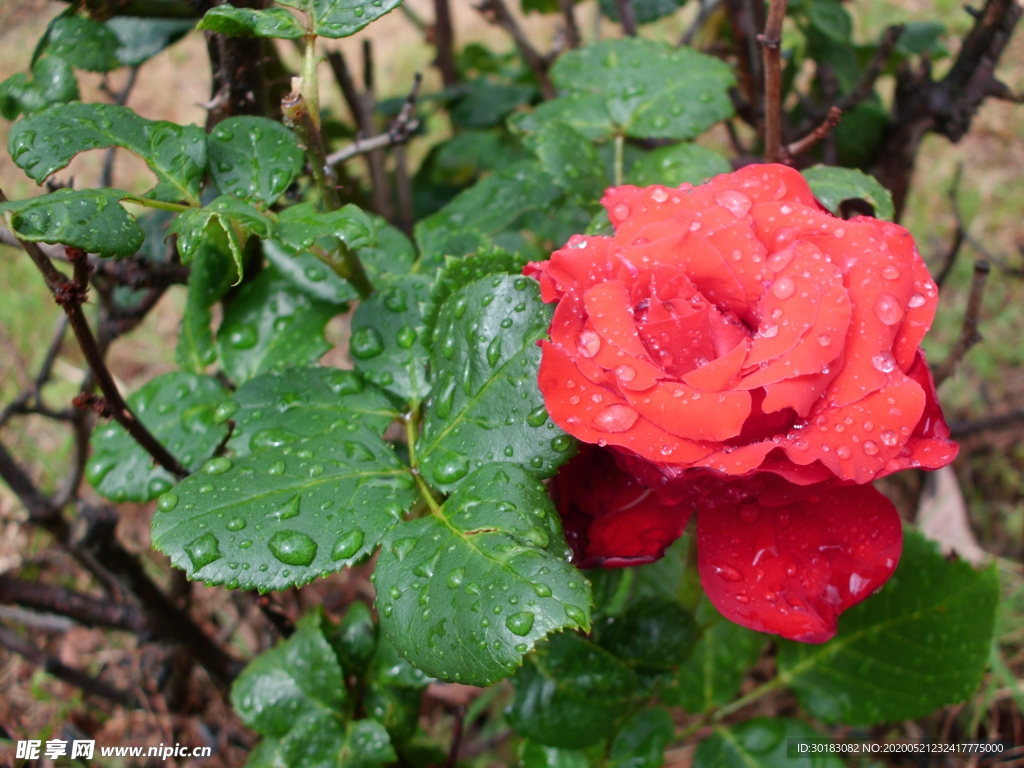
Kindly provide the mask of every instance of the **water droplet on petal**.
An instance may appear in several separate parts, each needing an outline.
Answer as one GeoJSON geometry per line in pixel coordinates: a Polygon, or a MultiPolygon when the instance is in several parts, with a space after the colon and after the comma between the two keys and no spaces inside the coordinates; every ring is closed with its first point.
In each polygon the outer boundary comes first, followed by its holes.
{"type": "Polygon", "coordinates": [[[881,294],[876,301],[875,308],[876,315],[882,323],[888,326],[892,326],[898,324],[903,316],[903,310],[896,298],[888,294],[881,294]]]}
{"type": "Polygon", "coordinates": [[[918,308],[924,305],[927,300],[922,294],[914,292],[911,296],[908,302],[908,306],[911,308],[918,308]]]}
{"type": "Polygon", "coordinates": [[[844,445],[840,445],[835,450],[837,457],[843,460],[850,458],[850,449],[844,445]]]}
{"type": "Polygon", "coordinates": [[[714,573],[725,581],[734,583],[740,581],[742,577],[740,573],[734,568],[724,565],[714,565],[712,566],[714,573]]]}
{"type": "Polygon", "coordinates": [[[862,449],[866,455],[871,456],[875,456],[879,451],[879,447],[874,441],[868,440],[862,444],[862,449]]]}
{"type": "Polygon", "coordinates": [[[774,282],[772,286],[772,291],[777,298],[784,300],[794,295],[796,291],[796,286],[794,281],[788,277],[782,277],[774,282]]]}
{"type": "Polygon", "coordinates": [[[885,430],[880,435],[881,442],[887,447],[891,447],[897,445],[898,439],[896,433],[890,430],[885,430]]]}
{"type": "Polygon", "coordinates": [[[589,330],[585,330],[580,333],[577,341],[579,354],[584,357],[591,358],[595,356],[600,349],[601,343],[600,337],[595,331],[589,330]]]}
{"type": "Polygon", "coordinates": [[[593,426],[602,431],[616,433],[627,431],[635,424],[639,416],[636,410],[626,404],[613,404],[599,411],[592,420],[593,426]]]}
{"type": "Polygon", "coordinates": [[[900,274],[899,269],[892,265],[888,265],[883,268],[881,273],[884,278],[891,280],[895,280],[899,278],[900,274]]]}
{"type": "Polygon", "coordinates": [[[637,373],[635,369],[628,365],[621,365],[615,368],[614,372],[619,380],[625,383],[632,381],[636,378],[637,373]]]}
{"type": "Polygon", "coordinates": [[[735,190],[727,190],[717,193],[714,197],[716,203],[738,218],[742,218],[748,214],[752,206],[752,201],[750,197],[743,193],[735,190]]]}
{"type": "Polygon", "coordinates": [[[880,352],[872,355],[872,364],[875,369],[881,372],[886,373],[892,372],[896,368],[896,363],[893,355],[889,352],[880,352]]]}

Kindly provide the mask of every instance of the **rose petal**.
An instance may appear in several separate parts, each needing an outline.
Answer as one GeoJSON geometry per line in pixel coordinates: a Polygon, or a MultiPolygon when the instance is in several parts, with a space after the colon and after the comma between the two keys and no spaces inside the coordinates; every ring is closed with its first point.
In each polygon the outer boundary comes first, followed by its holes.
{"type": "MultiPolygon", "coordinates": [[[[659,425],[659,429],[675,436],[695,441],[717,441],[728,440],[739,433],[751,410],[751,395],[743,391],[722,392],[706,395],[680,382],[659,382],[647,391],[624,393],[630,405],[644,418],[659,425]]],[[[650,457],[657,462],[666,460],[659,451],[650,457]]],[[[644,456],[649,452],[635,451],[644,456]]]]}
{"type": "Polygon", "coordinates": [[[658,560],[670,544],[682,534],[691,513],[691,506],[679,504],[667,504],[638,480],[620,468],[611,452],[591,446],[582,446],[579,454],[561,468],[551,484],[552,495],[562,518],[568,541],[574,552],[574,561],[581,568],[630,566],[658,560]]]}
{"type": "MultiPolygon", "coordinates": [[[[899,261],[910,266],[913,278],[913,291],[908,299],[906,311],[903,321],[897,332],[893,352],[898,365],[902,370],[907,371],[913,366],[919,345],[930,327],[935,314],[938,302],[938,289],[917,249],[909,232],[897,225],[886,223],[884,232],[891,251],[899,256],[899,261]]],[[[894,265],[893,269],[900,269],[894,265]]]]}
{"type": "Polygon", "coordinates": [[[692,462],[708,454],[711,450],[700,443],[673,435],[640,415],[620,394],[595,384],[581,374],[571,357],[562,350],[548,342],[542,342],[542,356],[538,374],[538,383],[552,420],[567,432],[584,442],[624,447],[649,460],[676,463],[692,462]]]}
{"type": "Polygon", "coordinates": [[[805,642],[823,642],[834,636],[838,616],[886,582],[895,569],[902,548],[902,533],[898,514],[890,501],[868,485],[834,486],[795,486],[780,480],[764,489],[760,478],[751,481],[752,493],[749,501],[719,506],[710,498],[698,513],[698,563],[702,583],[710,600],[726,618],[753,629],[805,642]]]}
{"type": "Polygon", "coordinates": [[[742,368],[750,349],[751,343],[749,338],[742,338],[732,350],[705,365],[689,372],[682,377],[683,382],[695,389],[706,392],[716,392],[723,391],[734,383],[742,368]]]}
{"type": "Polygon", "coordinates": [[[608,279],[614,271],[614,267],[608,255],[611,238],[574,235],[566,246],[554,252],[548,261],[528,263],[523,273],[540,280],[542,300],[549,303],[559,299],[567,292],[582,290],[608,279]]]}

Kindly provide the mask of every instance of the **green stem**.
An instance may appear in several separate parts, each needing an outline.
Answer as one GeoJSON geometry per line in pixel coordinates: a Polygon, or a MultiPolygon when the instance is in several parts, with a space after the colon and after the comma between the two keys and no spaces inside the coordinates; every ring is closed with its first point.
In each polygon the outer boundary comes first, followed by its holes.
{"type": "Polygon", "coordinates": [[[415,449],[418,436],[417,429],[417,415],[419,410],[418,403],[413,403],[410,411],[402,417],[405,427],[407,447],[409,452],[409,459],[415,481],[420,495],[432,514],[440,513],[440,507],[431,490],[420,474],[415,449]]]}
{"type": "Polygon", "coordinates": [[[302,79],[302,86],[301,93],[307,107],[312,124],[319,134],[320,128],[319,101],[319,90],[317,69],[319,61],[316,51],[316,35],[311,34],[306,37],[304,51],[301,75],[302,79]]]}
{"type": "Polygon", "coordinates": [[[618,186],[623,184],[624,176],[624,135],[620,133],[615,135],[614,142],[614,184],[618,186]]]}

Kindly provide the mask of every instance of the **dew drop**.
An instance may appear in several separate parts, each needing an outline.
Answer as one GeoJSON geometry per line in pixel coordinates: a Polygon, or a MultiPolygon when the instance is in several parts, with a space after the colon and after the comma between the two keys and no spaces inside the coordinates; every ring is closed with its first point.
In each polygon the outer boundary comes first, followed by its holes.
{"type": "Polygon", "coordinates": [[[883,277],[889,280],[895,280],[900,277],[900,273],[899,269],[892,265],[888,265],[883,268],[881,273],[883,277]]]}
{"type": "Polygon", "coordinates": [[[355,528],[340,536],[333,546],[331,553],[332,559],[336,561],[352,557],[359,551],[363,544],[365,536],[361,529],[355,528]]]}
{"type": "Polygon", "coordinates": [[[875,310],[877,316],[882,323],[888,326],[893,326],[899,323],[903,316],[903,311],[897,299],[889,294],[883,293],[876,299],[875,310]]]}
{"type": "Polygon", "coordinates": [[[667,201],[669,197],[668,191],[662,187],[655,187],[651,192],[651,199],[657,203],[663,203],[667,201]]]}
{"type": "Polygon", "coordinates": [[[881,372],[886,373],[892,372],[896,368],[896,363],[893,355],[889,352],[880,352],[872,355],[872,364],[875,369],[881,372]]]}
{"type": "Polygon", "coordinates": [[[835,452],[838,458],[842,460],[848,459],[850,456],[850,449],[844,445],[836,447],[835,452]]]}
{"type": "Polygon", "coordinates": [[[202,469],[203,473],[209,475],[217,475],[222,474],[230,470],[233,465],[230,459],[223,457],[213,457],[206,462],[202,469]]]}
{"type": "Polygon", "coordinates": [[[172,510],[177,506],[179,499],[176,493],[172,492],[167,492],[160,496],[157,501],[157,509],[161,512],[167,512],[172,510]]]}
{"type": "Polygon", "coordinates": [[[712,566],[714,573],[725,581],[734,583],[740,581],[742,577],[740,573],[735,569],[729,566],[723,565],[714,565],[712,566]]]}
{"type": "Polygon", "coordinates": [[[236,532],[244,529],[247,524],[243,518],[237,517],[229,520],[225,525],[228,531],[236,532]]]}
{"type": "Polygon", "coordinates": [[[752,201],[750,197],[743,193],[735,190],[727,190],[717,193],[714,197],[716,203],[738,218],[742,218],[748,214],[752,206],[752,201]]]}
{"type": "Polygon", "coordinates": [[[615,368],[614,372],[620,381],[627,383],[632,381],[636,378],[637,374],[636,370],[632,367],[628,365],[621,365],[615,368]]]}
{"type": "Polygon", "coordinates": [[[465,576],[465,569],[458,567],[450,571],[447,577],[447,583],[449,587],[456,588],[463,583],[465,576]]]}
{"type": "Polygon", "coordinates": [[[818,344],[823,347],[826,347],[830,345],[832,340],[830,334],[820,334],[817,338],[818,344]]]}
{"type": "Polygon", "coordinates": [[[466,476],[469,471],[469,460],[466,456],[449,452],[435,468],[433,472],[433,476],[438,483],[444,484],[448,484],[456,482],[466,476]]]}
{"type": "Polygon", "coordinates": [[[795,294],[796,290],[795,282],[790,277],[782,277],[774,282],[772,286],[772,293],[778,298],[783,300],[789,298],[795,294]]]}
{"type": "Polygon", "coordinates": [[[533,626],[535,618],[534,614],[530,612],[519,612],[509,615],[506,619],[505,624],[509,631],[520,637],[525,636],[529,633],[533,626]]]}
{"type": "Polygon", "coordinates": [[[279,561],[288,565],[299,566],[308,566],[313,562],[317,551],[317,544],[310,536],[298,531],[287,529],[277,531],[266,544],[272,553],[279,561]]]}
{"type": "Polygon", "coordinates": [[[628,205],[624,203],[617,203],[612,209],[611,214],[612,218],[621,221],[625,220],[630,214],[630,209],[628,205]]]}
{"type": "Polygon", "coordinates": [[[911,308],[918,308],[924,305],[927,300],[922,294],[914,292],[911,296],[908,302],[908,306],[911,308]]]}
{"type": "Polygon", "coordinates": [[[897,445],[898,439],[896,433],[890,430],[886,430],[880,433],[880,439],[883,445],[890,447],[897,445]]]}
{"type": "Polygon", "coordinates": [[[626,404],[613,404],[599,411],[592,419],[593,426],[602,431],[616,433],[627,431],[635,424],[639,416],[636,410],[626,404]]]}
{"type": "Polygon", "coordinates": [[[577,341],[578,351],[581,356],[588,358],[594,357],[600,349],[601,345],[601,341],[600,337],[595,331],[589,330],[585,330],[580,333],[577,341]]]}
{"type": "Polygon", "coordinates": [[[219,541],[212,532],[208,532],[188,543],[184,548],[192,564],[195,572],[221,558],[222,554],[219,549],[219,541]]]}
{"type": "Polygon", "coordinates": [[[364,327],[353,330],[350,341],[350,352],[353,357],[361,360],[373,358],[381,354],[384,348],[382,339],[377,330],[371,327],[364,327]]]}
{"type": "Polygon", "coordinates": [[[871,456],[878,454],[879,448],[877,444],[874,441],[868,440],[861,445],[862,449],[866,455],[871,456]]]}

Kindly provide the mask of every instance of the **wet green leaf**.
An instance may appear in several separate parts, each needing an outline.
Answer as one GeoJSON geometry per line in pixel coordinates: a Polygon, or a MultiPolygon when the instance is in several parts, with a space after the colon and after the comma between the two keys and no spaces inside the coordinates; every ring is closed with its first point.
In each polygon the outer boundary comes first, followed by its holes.
{"type": "Polygon", "coordinates": [[[843,768],[843,761],[836,757],[827,755],[800,757],[788,753],[788,739],[797,739],[809,743],[827,743],[827,739],[809,726],[799,721],[784,719],[758,718],[729,727],[716,727],[712,735],[700,743],[694,756],[693,768],[793,768],[798,765],[807,768],[843,768]]]}
{"type": "MultiPolygon", "coordinates": [[[[212,377],[180,372],[172,372],[154,378],[126,399],[142,422],[165,447],[186,467],[196,470],[210,457],[227,434],[227,427],[216,419],[216,409],[228,396],[227,391],[212,377]]],[[[116,422],[111,422],[93,432],[91,444],[92,454],[86,468],[86,480],[102,495],[115,501],[148,501],[168,490],[174,483],[173,477],[165,470],[154,464],[152,457],[116,422]]]]}
{"type": "Polygon", "coordinates": [[[215,458],[160,499],[153,523],[153,545],[168,555],[174,565],[185,570],[190,578],[241,589],[274,590],[300,585],[365,559],[411,504],[414,496],[411,479],[388,445],[368,427],[342,423],[331,432],[291,442],[237,459],[215,458]]]}
{"type": "Polygon", "coordinates": [[[693,143],[679,143],[653,150],[643,155],[631,166],[626,174],[627,182],[638,186],[661,185],[675,187],[685,183],[696,185],[709,178],[732,170],[729,161],[718,153],[693,143]]]}
{"type": "Polygon", "coordinates": [[[664,708],[649,708],[635,713],[621,728],[614,738],[609,751],[609,768],[660,768],[664,762],[666,748],[673,738],[674,726],[671,716],[664,708]]]}
{"type": "Polygon", "coordinates": [[[891,193],[873,177],[856,169],[818,165],[803,171],[803,174],[816,198],[834,214],[839,214],[842,201],[861,198],[873,206],[875,218],[892,220],[895,211],[891,193]]]}
{"type": "Polygon", "coordinates": [[[520,754],[521,768],[590,768],[591,764],[587,757],[587,753],[581,750],[571,750],[547,746],[523,739],[520,754]]]}
{"type": "Polygon", "coordinates": [[[197,29],[211,31],[231,37],[264,37],[284,39],[301,39],[305,34],[305,30],[294,15],[285,9],[274,7],[261,10],[246,8],[237,8],[226,4],[211,8],[197,25],[197,29]]]}
{"type": "Polygon", "coordinates": [[[567,123],[550,121],[542,124],[537,132],[527,137],[526,144],[535,153],[543,169],[554,179],[555,183],[578,201],[586,205],[594,206],[609,183],[602,161],[593,147],[581,133],[567,123]]]}
{"type": "Polygon", "coordinates": [[[691,713],[698,714],[729,702],[737,693],[747,672],[760,656],[766,642],[766,636],[724,619],[705,597],[698,606],[696,616],[700,634],[692,653],[677,672],[674,687],[665,691],[663,697],[666,702],[682,707],[691,713]]]}
{"type": "Polygon", "coordinates": [[[329,431],[340,424],[363,424],[379,435],[398,415],[388,398],[379,390],[364,381],[357,372],[323,367],[302,367],[263,374],[244,383],[235,393],[232,406],[226,407],[235,426],[228,446],[238,457],[277,447],[305,437],[312,437],[329,431]]]}
{"type": "Polygon", "coordinates": [[[312,299],[306,294],[295,290],[291,282],[273,267],[266,267],[257,278],[243,287],[225,311],[223,322],[217,332],[217,343],[225,372],[238,383],[272,370],[315,363],[329,348],[323,334],[326,324],[339,310],[337,305],[312,299]]]}
{"type": "Polygon", "coordinates": [[[551,71],[552,78],[561,91],[568,95],[588,95],[602,100],[610,120],[608,134],[620,132],[635,138],[693,138],[718,121],[730,116],[733,110],[727,90],[735,83],[729,66],[718,59],[698,53],[691,48],[676,48],[639,37],[601,41],[567,52],[557,60],[551,71]]]}
{"type": "Polygon", "coordinates": [[[511,725],[526,738],[550,746],[575,749],[589,746],[607,738],[616,722],[629,713],[638,684],[635,674],[622,661],[575,633],[565,632],[552,637],[527,658],[526,663],[513,679],[515,697],[507,713],[511,725]]]}
{"type": "Polygon", "coordinates": [[[140,65],[178,40],[194,27],[193,19],[135,17],[118,15],[103,23],[118,37],[118,47],[116,57],[122,66],[132,67],[140,65]]]}
{"type": "Polygon", "coordinates": [[[136,154],[144,160],[157,178],[159,183],[146,195],[159,200],[198,203],[199,187],[206,164],[206,135],[198,126],[143,119],[129,108],[110,104],[86,104],[77,102],[57,105],[19,121],[11,130],[8,146],[12,160],[38,184],[66,166],[75,155],[88,150],[119,146],[136,154]]]}
{"type": "MultiPolygon", "coordinates": [[[[684,5],[687,0],[631,0],[635,20],[637,24],[646,24],[672,14],[684,5]]],[[[599,5],[602,13],[613,21],[619,22],[615,0],[600,0],[599,5]]]]}
{"type": "Polygon", "coordinates": [[[107,72],[121,66],[117,54],[120,44],[117,35],[104,24],[70,10],[52,19],[39,44],[38,51],[64,59],[76,68],[95,72],[107,72]]]}
{"type": "Polygon", "coordinates": [[[211,308],[237,280],[237,272],[223,231],[214,231],[199,244],[193,254],[188,282],[188,291],[175,353],[176,360],[181,368],[196,373],[201,373],[217,359],[217,350],[211,327],[212,317],[211,308]]]}
{"type": "Polygon", "coordinates": [[[277,121],[255,116],[236,116],[227,118],[218,123],[208,137],[208,156],[211,176],[222,193],[232,195],[262,207],[272,204],[283,194],[302,169],[304,154],[291,130],[277,121]]]}
{"type": "Polygon", "coordinates": [[[962,561],[946,561],[934,545],[916,532],[906,531],[904,549],[897,571],[880,593],[851,608],[841,617],[838,636],[821,646],[781,641],[778,658],[780,675],[796,692],[802,704],[816,717],[824,721],[860,725],[920,717],[944,705],[964,700],[978,688],[988,658],[999,597],[998,577],[993,567],[978,572],[962,561]]]}
{"type": "Polygon", "coordinates": [[[549,418],[536,380],[541,352],[536,342],[546,334],[552,308],[540,301],[537,282],[523,276],[496,275],[476,281],[454,293],[442,307],[433,336],[430,359],[432,387],[416,449],[424,478],[438,489],[449,491],[457,486],[471,470],[494,461],[512,462],[538,477],[548,477],[571,455],[572,441],[549,418]]]}
{"type": "Polygon", "coordinates": [[[0,115],[9,120],[13,120],[22,114],[30,115],[41,111],[53,105],[76,100],[80,97],[77,80],[69,63],[62,58],[44,55],[34,61],[30,73],[18,72],[0,83],[0,115]]]}
{"type": "Polygon", "coordinates": [[[408,275],[394,281],[360,304],[352,319],[349,351],[357,369],[370,381],[409,403],[420,401],[429,391],[426,372],[426,349],[423,342],[423,313],[429,297],[430,283],[424,276],[408,275]]]}
{"type": "Polygon", "coordinates": [[[204,242],[218,233],[223,233],[235,264],[236,272],[240,280],[244,270],[243,251],[250,235],[263,239],[270,237],[272,223],[263,213],[247,203],[229,195],[221,195],[202,208],[194,208],[180,213],[172,223],[168,233],[178,235],[177,247],[183,263],[189,263],[204,242]]]}
{"type": "Polygon", "coordinates": [[[0,204],[0,215],[4,214],[11,231],[23,240],[34,242],[57,243],[75,247],[102,256],[126,256],[134,254],[142,245],[145,235],[138,223],[117,201],[127,194],[119,190],[105,189],[80,190],[60,189],[55,192],[32,198],[0,204]]]}
{"type": "Polygon", "coordinates": [[[595,625],[595,639],[599,645],[631,666],[643,672],[666,672],[678,667],[691,653],[697,639],[697,626],[692,614],[675,601],[663,598],[648,597],[631,602],[620,615],[606,617],[595,625]]]}
{"type": "Polygon", "coordinates": [[[519,468],[509,464],[489,464],[470,475],[438,510],[427,516],[402,523],[391,531],[381,550],[374,576],[381,627],[387,636],[410,662],[431,676],[484,686],[504,678],[521,663],[522,657],[543,637],[562,628],[589,628],[590,589],[585,579],[567,560],[567,552],[558,517],[542,484],[519,468]]]}
{"type": "Polygon", "coordinates": [[[381,16],[389,12],[401,4],[402,0],[280,0],[280,4],[301,10],[308,15],[312,34],[328,38],[339,38],[351,36],[381,16]]]}

